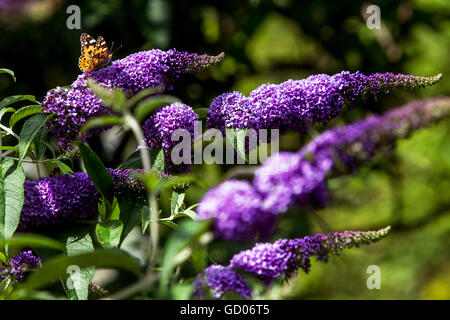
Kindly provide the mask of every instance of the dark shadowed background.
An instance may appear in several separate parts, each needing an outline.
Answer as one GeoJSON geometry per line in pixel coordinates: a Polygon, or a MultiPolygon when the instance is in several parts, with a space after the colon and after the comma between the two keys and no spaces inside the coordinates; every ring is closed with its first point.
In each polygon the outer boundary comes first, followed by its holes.
{"type": "MultiPolygon", "coordinates": [[[[60,0],[16,1],[16,5],[0,9],[0,67],[15,70],[17,83],[10,82],[6,76],[0,77],[0,97],[15,94],[34,94],[40,101],[47,91],[55,87],[71,84],[80,72],[77,65],[80,48],[79,37],[82,32],[104,37],[108,43],[122,46],[113,59],[121,58],[140,50],[174,48],[213,55],[225,52],[226,56],[222,64],[200,74],[184,76],[171,93],[193,107],[208,107],[214,97],[226,91],[239,90],[246,94],[265,82],[279,83],[291,79],[300,79],[316,73],[336,73],[344,70],[365,72],[390,72],[429,76],[443,72],[443,80],[433,87],[413,91],[399,90],[377,102],[360,103],[352,110],[344,109],[343,114],[327,126],[317,126],[317,132],[404,104],[415,99],[450,94],[450,0],[357,1],[323,1],[265,0],[213,2],[209,1],[118,0],[104,1],[96,0],[71,2],[60,0]],[[370,30],[362,17],[367,4],[376,4],[381,8],[382,30],[370,30]],[[75,3],[81,7],[81,30],[70,30],[66,27],[67,7],[75,3]]],[[[313,213],[294,208],[281,219],[278,234],[287,237],[296,237],[330,230],[371,229],[392,225],[393,229],[388,238],[375,245],[347,251],[326,265],[313,262],[310,275],[300,274],[297,280],[275,284],[269,296],[278,299],[298,298],[357,299],[450,299],[450,122],[446,121],[417,133],[411,138],[398,144],[395,154],[391,158],[382,157],[354,176],[330,180],[332,199],[329,208],[313,213]],[[381,290],[368,290],[366,268],[377,264],[381,269],[381,290]]],[[[226,168],[212,165],[194,167],[212,187],[225,178],[226,168]]],[[[109,167],[116,165],[136,147],[126,138],[114,155],[103,153],[103,159],[109,167]]],[[[242,247],[218,243],[209,257],[216,262],[225,263],[230,256],[242,247]]],[[[298,150],[309,137],[289,134],[281,138],[281,149],[298,150]]],[[[205,190],[192,188],[189,197],[190,203],[198,202],[205,190]]],[[[97,143],[94,137],[89,143],[97,143]]]]}

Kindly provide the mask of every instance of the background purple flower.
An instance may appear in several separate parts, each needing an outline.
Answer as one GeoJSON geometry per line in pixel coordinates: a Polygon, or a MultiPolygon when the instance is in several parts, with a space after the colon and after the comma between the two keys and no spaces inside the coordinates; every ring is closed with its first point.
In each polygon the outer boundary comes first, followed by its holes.
{"type": "Polygon", "coordinates": [[[242,298],[249,299],[251,296],[251,289],[240,275],[231,268],[218,265],[211,265],[201,274],[198,275],[196,280],[192,283],[194,287],[193,295],[202,298],[207,298],[210,296],[215,299],[220,299],[224,294],[229,293],[241,296],[242,298]]]}
{"type": "Polygon", "coordinates": [[[231,268],[249,273],[258,278],[267,284],[282,275],[289,276],[300,268],[305,272],[309,272],[310,268],[310,260],[312,256],[316,257],[318,261],[327,262],[330,254],[338,255],[343,249],[376,242],[385,237],[391,228],[389,227],[376,231],[354,231],[334,232],[326,234],[317,234],[313,236],[307,236],[303,238],[289,239],[280,239],[273,243],[259,243],[249,250],[242,251],[232,257],[230,264],[231,268]]]}
{"type": "Polygon", "coordinates": [[[360,167],[372,159],[380,151],[391,151],[398,139],[407,137],[416,130],[450,116],[450,98],[443,97],[414,102],[397,109],[391,110],[380,116],[372,116],[349,125],[334,128],[326,131],[312,140],[297,153],[282,153],[273,155],[262,165],[256,171],[253,183],[255,187],[263,196],[263,208],[272,212],[284,212],[290,206],[296,203],[301,205],[324,206],[327,200],[327,191],[326,182],[329,177],[353,173],[360,167]]]}
{"type": "Polygon", "coordinates": [[[229,180],[208,191],[200,203],[197,210],[198,219],[203,220],[214,218],[212,229],[217,239],[240,241],[251,241],[257,236],[263,239],[271,235],[275,222],[276,216],[272,213],[261,209],[261,196],[248,181],[229,180]]]}
{"type": "Polygon", "coordinates": [[[24,251],[17,255],[11,258],[8,264],[3,263],[0,267],[0,280],[7,278],[11,280],[13,284],[23,281],[25,276],[26,272],[41,267],[41,259],[32,253],[31,249],[27,251],[24,251]]]}
{"type": "Polygon", "coordinates": [[[417,129],[427,126],[450,116],[450,97],[441,97],[410,103],[400,108],[389,111],[380,116],[373,116],[346,126],[339,127],[326,131],[315,138],[297,153],[282,152],[271,156],[256,171],[252,185],[245,181],[232,180],[224,182],[207,193],[203,197],[197,210],[200,219],[216,218],[213,229],[218,238],[245,241],[252,240],[257,231],[267,237],[273,229],[277,214],[284,212],[295,204],[308,207],[324,207],[327,203],[328,197],[327,180],[331,177],[352,173],[372,159],[379,151],[392,150],[397,140],[408,136],[417,129]]]}
{"type": "Polygon", "coordinates": [[[116,192],[120,192],[122,189],[126,189],[131,190],[135,192],[141,192],[145,189],[143,184],[141,180],[139,180],[141,175],[144,173],[144,169],[115,169],[107,168],[107,170],[112,177],[116,192]]]}
{"type": "Polygon", "coordinates": [[[272,243],[257,243],[252,249],[241,251],[233,256],[228,266],[212,265],[199,275],[193,283],[195,295],[205,298],[209,295],[216,299],[220,299],[224,292],[235,292],[248,299],[251,295],[251,290],[243,279],[240,273],[244,273],[260,280],[268,286],[273,280],[281,276],[289,277],[300,269],[308,273],[311,266],[311,257],[315,256],[318,261],[327,263],[331,254],[339,255],[343,249],[357,247],[361,245],[374,243],[387,236],[390,226],[376,231],[355,231],[333,232],[326,234],[318,234],[302,238],[288,239],[280,239],[272,243]]]}

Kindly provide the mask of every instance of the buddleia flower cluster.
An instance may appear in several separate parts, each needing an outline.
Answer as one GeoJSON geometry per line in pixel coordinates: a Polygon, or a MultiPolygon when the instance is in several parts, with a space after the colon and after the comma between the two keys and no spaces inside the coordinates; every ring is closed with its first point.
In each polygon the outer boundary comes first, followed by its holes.
{"type": "Polygon", "coordinates": [[[203,298],[209,298],[210,296],[215,299],[220,299],[225,294],[233,293],[243,298],[248,299],[251,297],[251,290],[241,275],[233,270],[232,268],[219,265],[212,265],[205,269],[203,273],[197,276],[197,279],[193,281],[194,290],[193,295],[203,298]]]}
{"type": "Polygon", "coordinates": [[[21,282],[23,282],[27,272],[41,267],[41,260],[38,256],[34,255],[32,251],[28,250],[29,251],[24,251],[10,259],[8,264],[3,263],[0,267],[0,280],[8,279],[14,284],[21,282]]]}
{"type": "MultiPolygon", "coordinates": [[[[87,174],[83,172],[77,172],[75,173],[65,174],[54,177],[43,177],[34,181],[25,181],[24,186],[24,200],[18,230],[22,232],[53,228],[59,226],[63,226],[78,220],[87,219],[93,216],[97,211],[100,194],[97,190],[87,174]]],[[[115,187],[116,192],[127,189],[135,192],[139,192],[145,190],[142,184],[138,179],[138,175],[143,172],[140,170],[131,170],[107,169],[112,177],[115,187]]]]}
{"type": "Polygon", "coordinates": [[[251,288],[244,279],[243,275],[261,280],[265,285],[269,285],[272,281],[281,276],[290,277],[299,270],[308,273],[311,267],[311,258],[315,257],[318,261],[327,263],[331,255],[339,255],[343,249],[358,247],[363,244],[369,244],[377,242],[388,234],[390,226],[376,231],[355,231],[333,232],[326,234],[318,234],[302,238],[288,239],[280,239],[272,243],[257,243],[252,249],[241,251],[233,256],[228,266],[214,265],[207,268],[203,273],[199,274],[193,283],[195,295],[202,298],[212,297],[219,300],[225,293],[238,295],[247,300],[251,295],[251,288]]]}
{"type": "Polygon", "coordinates": [[[334,128],[326,131],[312,140],[297,153],[282,153],[270,159],[256,170],[253,183],[259,192],[264,195],[263,208],[271,212],[282,212],[294,204],[307,205],[314,207],[321,207],[327,204],[327,191],[326,182],[329,178],[356,172],[360,167],[370,162],[375,155],[381,152],[390,153],[398,140],[409,136],[416,130],[428,126],[441,120],[450,117],[450,98],[442,97],[420,101],[416,101],[399,108],[388,111],[382,115],[374,115],[351,124],[334,128]]]}
{"type": "Polygon", "coordinates": [[[223,54],[217,56],[199,55],[195,53],[181,52],[174,49],[164,51],[157,49],[138,52],[121,59],[113,61],[111,65],[100,70],[87,72],[79,75],[76,81],[71,85],[70,89],[59,87],[48,92],[42,103],[42,111],[56,114],[47,124],[62,146],[66,146],[77,136],[82,125],[90,118],[107,114],[111,112],[110,108],[103,104],[101,99],[95,96],[87,84],[87,79],[91,78],[96,83],[106,88],[116,88],[126,93],[129,97],[144,89],[162,87],[166,90],[172,89],[173,83],[184,73],[200,71],[211,65],[218,63],[223,60],[223,54]]]}
{"type": "Polygon", "coordinates": [[[440,80],[442,74],[432,77],[421,77],[409,75],[386,73],[376,73],[369,75],[365,75],[359,72],[351,73],[346,70],[338,74],[332,75],[323,74],[313,75],[303,80],[289,80],[280,84],[264,84],[252,91],[247,97],[238,91],[225,93],[214,99],[208,111],[207,124],[209,128],[216,128],[225,133],[225,128],[242,129],[246,128],[253,129],[279,129],[281,133],[288,131],[304,133],[313,123],[320,123],[325,124],[339,114],[345,102],[350,105],[360,96],[377,99],[381,94],[385,94],[398,87],[411,89],[431,85],[440,80]]]}
{"type": "Polygon", "coordinates": [[[252,184],[246,181],[233,180],[229,180],[210,190],[206,193],[197,209],[197,215],[199,220],[205,220],[214,218],[214,222],[210,229],[216,234],[216,238],[226,240],[235,240],[243,242],[251,241],[258,236],[262,239],[266,239],[271,235],[275,225],[276,215],[270,212],[261,209],[261,203],[263,199],[260,194],[252,184]]]}
{"type": "Polygon", "coordinates": [[[201,201],[198,210],[200,220],[213,218],[215,221],[212,226],[217,238],[223,238],[225,234],[230,234],[229,240],[240,240],[247,239],[259,233],[254,226],[263,225],[262,233],[267,234],[268,226],[263,222],[270,213],[276,215],[295,205],[314,207],[324,207],[327,203],[328,197],[327,180],[332,177],[352,173],[367,163],[380,151],[392,150],[397,140],[408,136],[418,129],[428,126],[441,120],[450,117],[450,97],[441,97],[410,103],[400,108],[389,111],[382,115],[375,115],[349,125],[338,127],[324,132],[312,140],[298,152],[293,153],[283,152],[272,155],[266,162],[257,169],[252,183],[247,183],[247,189],[252,190],[252,194],[247,196],[245,203],[252,203],[252,199],[260,204],[249,210],[245,210],[246,206],[233,205],[231,200],[239,193],[239,189],[225,188],[226,182],[209,191],[201,201]],[[217,211],[221,206],[225,206],[223,210],[217,211]],[[231,231],[229,226],[236,226],[231,231]]]}
{"type": "MultiPolygon", "coordinates": [[[[194,127],[195,123],[198,119],[198,116],[190,106],[180,103],[173,103],[159,109],[146,120],[143,126],[143,132],[147,145],[152,148],[160,148],[164,151],[166,171],[175,172],[185,172],[189,170],[189,166],[184,164],[176,165],[172,163],[171,156],[172,149],[178,142],[172,138],[172,134],[176,131],[186,130],[191,138],[191,142],[194,137],[194,127]]],[[[182,157],[183,153],[178,156],[182,157]]]]}
{"type": "Polygon", "coordinates": [[[144,191],[144,186],[140,179],[145,170],[141,169],[115,169],[107,168],[107,170],[111,176],[115,187],[115,191],[118,193],[126,189],[135,192],[139,193],[144,191]]]}

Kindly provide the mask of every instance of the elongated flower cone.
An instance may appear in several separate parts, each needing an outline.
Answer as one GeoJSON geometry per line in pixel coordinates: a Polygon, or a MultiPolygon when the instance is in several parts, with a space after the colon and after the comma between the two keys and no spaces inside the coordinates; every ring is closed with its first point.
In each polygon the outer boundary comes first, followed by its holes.
{"type": "Polygon", "coordinates": [[[66,146],[76,137],[81,127],[89,118],[110,113],[110,109],[102,103],[87,86],[87,79],[91,78],[103,87],[119,89],[131,96],[144,89],[162,87],[166,90],[172,89],[173,84],[182,74],[200,71],[223,60],[223,53],[217,56],[199,55],[195,53],[180,52],[175,49],[165,51],[154,49],[155,50],[144,51],[132,54],[120,60],[116,60],[106,68],[81,74],[69,89],[58,87],[54,90],[49,91],[42,102],[42,111],[52,113],[56,115],[48,124],[62,146],[66,146]]]}
{"type": "Polygon", "coordinates": [[[41,267],[41,259],[37,256],[30,250],[24,251],[17,255],[13,257],[9,260],[8,264],[2,262],[0,265],[0,280],[8,279],[14,284],[21,282],[23,282],[27,272],[41,267]]]}
{"type": "Polygon", "coordinates": [[[217,238],[235,239],[239,241],[250,240],[258,233],[270,237],[271,223],[276,223],[275,215],[282,213],[294,205],[316,208],[326,206],[328,199],[327,179],[353,173],[371,161],[376,154],[392,150],[398,140],[410,136],[414,131],[450,117],[450,97],[441,97],[410,103],[402,107],[388,111],[384,115],[372,116],[355,123],[327,130],[315,138],[299,151],[294,153],[286,152],[277,153],[268,158],[264,164],[257,168],[252,184],[246,182],[233,180],[224,182],[208,192],[202,199],[198,208],[199,219],[215,219],[213,230],[217,238]],[[241,185],[245,187],[246,193],[242,191],[241,185]]]}
{"type": "Polygon", "coordinates": [[[442,74],[432,77],[425,77],[388,73],[376,73],[369,75],[365,75],[359,72],[351,73],[346,71],[331,76],[324,74],[313,75],[305,79],[299,80],[289,80],[280,84],[264,84],[252,91],[247,97],[237,91],[225,93],[219,96],[212,102],[208,113],[207,122],[209,128],[218,128],[224,132],[226,128],[242,129],[246,128],[257,129],[280,129],[282,133],[287,131],[306,132],[313,123],[325,123],[334,118],[339,114],[344,103],[351,104],[359,97],[371,97],[376,99],[382,95],[388,93],[395,88],[406,88],[411,89],[436,84],[441,78],[442,74]]]}
{"type": "MultiPolygon", "coordinates": [[[[87,219],[93,216],[97,213],[100,194],[97,190],[87,174],[83,172],[75,172],[77,173],[66,174],[55,177],[44,177],[34,181],[25,181],[24,186],[24,202],[20,218],[18,230],[22,232],[26,232],[45,229],[50,229],[72,223],[77,220],[87,219]]],[[[137,175],[141,174],[143,170],[130,170],[108,169],[114,183],[116,195],[119,195],[121,191],[131,191],[135,195],[144,191],[144,187],[138,179],[137,175]]]]}
{"type": "Polygon", "coordinates": [[[376,231],[355,231],[333,232],[326,234],[318,234],[302,238],[288,239],[280,239],[272,243],[258,243],[251,249],[240,252],[233,256],[228,266],[213,265],[207,268],[203,273],[199,274],[193,284],[195,289],[194,294],[201,297],[211,296],[217,299],[221,298],[224,293],[233,293],[247,299],[251,294],[249,287],[242,276],[244,274],[258,279],[267,285],[278,277],[283,276],[289,277],[300,269],[307,273],[311,267],[311,257],[315,257],[318,261],[327,263],[331,255],[338,255],[345,249],[375,243],[387,236],[390,226],[376,231]]]}

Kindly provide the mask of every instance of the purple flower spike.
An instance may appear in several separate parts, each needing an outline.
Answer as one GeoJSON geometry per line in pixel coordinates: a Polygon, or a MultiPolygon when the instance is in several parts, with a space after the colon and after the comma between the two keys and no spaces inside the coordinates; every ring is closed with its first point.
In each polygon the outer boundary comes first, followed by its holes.
{"type": "Polygon", "coordinates": [[[248,181],[229,180],[214,188],[208,191],[202,200],[197,210],[198,219],[203,220],[214,218],[212,229],[217,239],[240,241],[244,242],[253,240],[257,236],[263,239],[269,237],[272,233],[276,218],[275,214],[261,209],[261,196],[248,181]]]}
{"type": "Polygon", "coordinates": [[[100,195],[86,173],[73,173],[73,176],[66,174],[51,178],[47,177],[32,181],[24,181],[25,195],[18,231],[27,231],[39,229],[47,226],[51,226],[66,224],[79,219],[85,219],[91,216],[97,212],[97,203],[100,195]]]}
{"type": "MultiPolygon", "coordinates": [[[[83,172],[76,172],[78,173],[66,174],[54,177],[46,177],[33,181],[25,181],[24,186],[24,202],[20,218],[18,230],[23,232],[55,227],[70,224],[77,220],[86,219],[92,217],[98,210],[98,201],[101,196],[87,174],[83,172]]],[[[145,188],[139,179],[139,175],[144,171],[140,170],[133,170],[107,169],[111,175],[115,186],[115,191],[118,195],[123,190],[131,190],[132,192],[141,193],[145,188]]]]}
{"type": "MultiPolygon", "coordinates": [[[[148,146],[154,148],[161,148],[164,150],[166,171],[172,173],[182,173],[189,170],[189,164],[182,164],[176,165],[172,162],[171,153],[172,148],[182,140],[172,139],[172,134],[178,130],[182,134],[181,130],[187,130],[192,142],[194,137],[194,131],[195,123],[198,119],[198,116],[190,106],[180,103],[173,103],[162,108],[155,112],[143,125],[143,132],[148,146]]],[[[179,154],[180,157],[185,155],[179,154]]],[[[177,139],[181,139],[179,136],[177,139]]]]}
{"type": "Polygon", "coordinates": [[[438,75],[434,77],[419,77],[392,73],[364,75],[359,72],[353,73],[345,71],[332,76],[324,74],[314,75],[302,80],[289,80],[280,84],[264,84],[254,90],[246,97],[237,91],[221,94],[211,104],[207,119],[208,128],[214,127],[223,131],[227,128],[240,129],[244,128],[259,129],[280,129],[282,133],[287,131],[306,132],[311,124],[318,123],[325,124],[338,115],[345,102],[354,102],[358,96],[371,96],[375,98],[384,93],[388,93],[395,87],[414,88],[433,84],[439,81],[442,75],[438,75]]]}
{"type": "Polygon", "coordinates": [[[380,151],[391,151],[397,140],[408,136],[416,130],[429,125],[450,116],[450,98],[443,97],[414,102],[397,109],[391,110],[380,116],[372,116],[349,125],[334,128],[324,132],[312,140],[301,150],[297,153],[282,152],[271,156],[267,161],[256,170],[253,184],[263,198],[263,209],[276,213],[286,211],[290,206],[297,204],[305,206],[321,207],[327,204],[327,191],[326,182],[329,178],[353,173],[363,165],[367,163],[380,151]]]}
{"type": "Polygon", "coordinates": [[[197,275],[197,280],[193,281],[194,291],[193,295],[197,296],[201,298],[206,298],[210,296],[215,299],[220,299],[224,294],[229,293],[236,294],[248,300],[251,296],[251,290],[242,277],[236,272],[229,267],[226,267],[218,265],[211,265],[201,274],[197,275]]]}
{"type": "Polygon", "coordinates": [[[327,262],[330,254],[338,255],[343,249],[376,242],[385,237],[391,228],[389,227],[376,231],[354,231],[334,232],[327,234],[318,234],[302,238],[290,239],[280,239],[273,243],[258,243],[252,249],[243,251],[233,256],[230,262],[230,266],[235,270],[244,271],[258,278],[268,284],[281,275],[289,276],[300,268],[305,272],[309,272],[311,266],[310,261],[311,257],[315,256],[319,262],[327,262]]]}
{"type": "Polygon", "coordinates": [[[154,49],[133,54],[119,60],[114,61],[111,66],[102,69],[81,74],[68,90],[60,87],[48,92],[42,103],[43,112],[55,113],[55,117],[49,121],[48,126],[55,135],[62,146],[67,146],[77,135],[82,125],[90,118],[111,113],[110,108],[104,105],[101,100],[94,95],[87,85],[87,79],[91,78],[98,84],[110,89],[114,88],[122,90],[128,96],[132,96],[143,89],[161,87],[167,90],[172,89],[173,83],[184,73],[200,71],[211,65],[219,63],[223,60],[223,54],[217,56],[199,55],[194,53],[180,52],[175,49],[165,51],[154,49]]]}
{"type": "Polygon", "coordinates": [[[112,177],[116,192],[120,192],[123,189],[128,189],[137,192],[141,192],[145,190],[143,183],[139,180],[140,176],[144,173],[144,169],[115,169],[107,168],[107,170],[112,177]]]}
{"type": "Polygon", "coordinates": [[[192,108],[187,105],[180,103],[174,103],[161,108],[157,111],[148,119],[146,121],[143,126],[143,130],[146,141],[149,147],[158,148],[163,148],[164,152],[169,152],[178,141],[172,141],[172,134],[177,130],[186,129],[190,134],[192,139],[194,135],[194,124],[199,118],[192,108]]]}
{"type": "Polygon", "coordinates": [[[37,268],[41,267],[41,259],[33,254],[31,250],[27,250],[29,251],[24,251],[10,259],[9,264],[7,265],[3,263],[0,267],[0,279],[2,280],[6,278],[10,279],[14,285],[15,283],[23,282],[26,272],[30,271],[37,268]]]}

